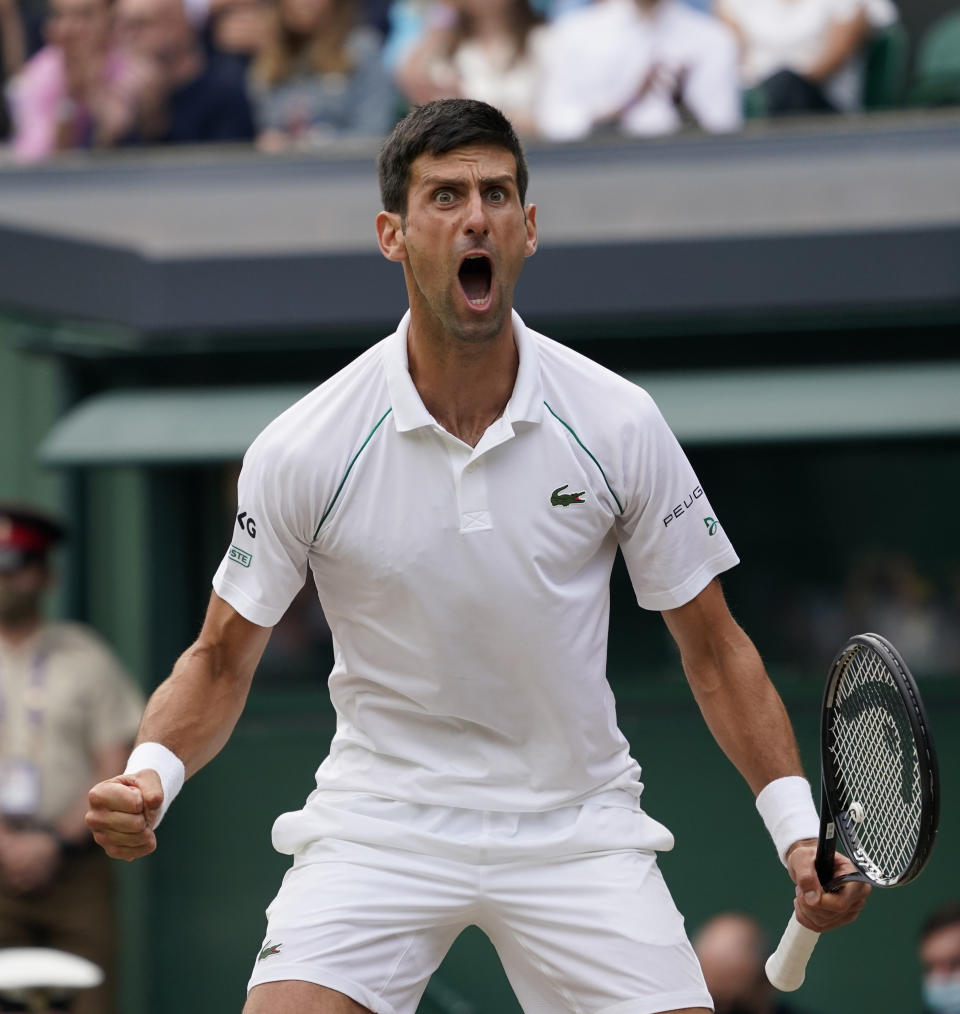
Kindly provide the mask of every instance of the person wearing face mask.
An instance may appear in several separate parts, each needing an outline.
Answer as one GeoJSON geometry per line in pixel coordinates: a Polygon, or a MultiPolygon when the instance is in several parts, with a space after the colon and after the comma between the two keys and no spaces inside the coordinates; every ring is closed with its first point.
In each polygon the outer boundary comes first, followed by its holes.
{"type": "Polygon", "coordinates": [[[768,981],[764,969],[764,963],[771,950],[769,939],[761,926],[752,917],[736,912],[723,912],[709,919],[694,936],[693,943],[707,986],[715,1005],[715,1014],[806,1014],[792,1005],[788,1005],[768,981]]]}
{"type": "Polygon", "coordinates": [[[960,900],[954,900],[937,908],[927,917],[920,930],[918,942],[918,954],[921,967],[924,1014],[960,1014],[960,900]]]}

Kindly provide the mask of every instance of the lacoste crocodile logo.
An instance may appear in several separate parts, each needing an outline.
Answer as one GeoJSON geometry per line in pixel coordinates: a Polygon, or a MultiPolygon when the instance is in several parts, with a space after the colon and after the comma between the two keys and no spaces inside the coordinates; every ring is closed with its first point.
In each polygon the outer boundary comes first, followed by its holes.
{"type": "Polygon", "coordinates": [[[558,506],[565,507],[577,503],[584,503],[583,496],[586,491],[581,491],[577,493],[563,493],[562,491],[568,488],[569,483],[557,488],[551,493],[550,502],[552,506],[558,506]]]}
{"type": "Polygon", "coordinates": [[[259,954],[258,961],[270,956],[278,953],[283,945],[279,943],[275,945],[271,945],[268,940],[266,945],[259,954]]]}

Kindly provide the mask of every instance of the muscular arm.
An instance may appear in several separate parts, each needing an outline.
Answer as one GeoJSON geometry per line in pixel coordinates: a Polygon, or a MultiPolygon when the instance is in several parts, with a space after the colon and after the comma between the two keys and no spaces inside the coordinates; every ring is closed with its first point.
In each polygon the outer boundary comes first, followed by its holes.
{"type": "MultiPolygon", "coordinates": [[[[159,742],[177,755],[183,763],[188,778],[208,762],[224,747],[243,709],[256,668],[272,630],[249,622],[214,592],[199,638],[177,661],[169,678],[156,689],[147,704],[136,742],[159,742]]],[[[157,845],[153,829],[164,795],[156,772],[148,770],[132,775],[121,775],[99,783],[90,792],[86,822],[98,843],[114,858],[134,859],[153,851],[157,845]]]]}
{"type": "MultiPolygon", "coordinates": [[[[664,619],[679,648],[684,670],[697,702],[714,738],[757,795],[764,786],[778,777],[803,774],[794,733],[783,703],[768,677],[756,648],[730,614],[716,578],[695,598],[680,608],[663,612],[664,619]]],[[[796,841],[787,854],[787,869],[796,886],[795,910],[800,923],[819,932],[835,928],[855,920],[871,889],[865,884],[846,884],[838,894],[822,892],[814,867],[816,840],[796,841]]],[[[852,872],[853,864],[838,853],[835,860],[835,874],[852,872]]]]}
{"type": "Polygon", "coordinates": [[[746,780],[755,795],[769,782],[782,776],[803,774],[792,727],[779,695],[768,677],[758,652],[750,639],[729,613],[718,581],[714,580],[696,597],[684,606],[663,612],[664,620],[679,648],[685,673],[701,712],[717,743],[746,780]]]}
{"type": "Polygon", "coordinates": [[[188,778],[216,756],[226,743],[244,707],[254,673],[271,634],[271,628],[260,627],[247,620],[213,592],[203,626],[198,638],[175,663],[172,673],[154,692],[147,704],[136,742],[160,742],[183,760],[188,778]]]}

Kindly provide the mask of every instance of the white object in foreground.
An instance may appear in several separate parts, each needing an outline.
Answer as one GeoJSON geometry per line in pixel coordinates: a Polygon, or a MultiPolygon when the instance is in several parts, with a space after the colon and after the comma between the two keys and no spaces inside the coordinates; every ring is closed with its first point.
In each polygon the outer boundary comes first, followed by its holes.
{"type": "Polygon", "coordinates": [[[95,987],[104,981],[104,974],[98,965],[82,957],[62,951],[46,948],[9,948],[0,950],[0,990],[47,988],[81,989],[95,987]]]}
{"type": "Polygon", "coordinates": [[[801,925],[793,913],[788,923],[777,949],[767,960],[765,967],[768,980],[779,990],[786,992],[797,990],[804,981],[807,963],[820,936],[817,932],[801,925]]]}

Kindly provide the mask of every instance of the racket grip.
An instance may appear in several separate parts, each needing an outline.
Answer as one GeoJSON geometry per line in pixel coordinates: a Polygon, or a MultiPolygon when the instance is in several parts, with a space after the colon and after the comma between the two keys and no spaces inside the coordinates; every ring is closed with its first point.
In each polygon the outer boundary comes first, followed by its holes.
{"type": "Polygon", "coordinates": [[[804,982],[806,966],[819,938],[820,934],[801,925],[793,913],[777,948],[768,959],[765,966],[767,977],[771,984],[781,991],[787,992],[797,990],[804,982]]]}

